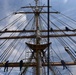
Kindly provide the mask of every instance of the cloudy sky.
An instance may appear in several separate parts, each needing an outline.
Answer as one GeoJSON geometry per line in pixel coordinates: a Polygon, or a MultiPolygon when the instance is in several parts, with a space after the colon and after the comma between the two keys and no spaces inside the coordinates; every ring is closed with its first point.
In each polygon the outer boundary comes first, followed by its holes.
{"type": "MultiPolygon", "coordinates": [[[[25,5],[30,3],[31,1],[31,4],[33,0],[29,0],[29,3],[28,0],[0,0],[0,18],[4,17],[10,13],[17,10],[22,6],[26,6],[25,5]]],[[[76,7],[75,9],[76,5],[76,0],[50,0],[50,3],[53,7],[54,8],[59,11],[69,15],[74,14],[75,11],[76,13],[76,7]],[[69,12],[70,12],[70,13],[69,14],[69,12]]],[[[46,4],[47,2],[47,0],[42,0],[40,1],[46,4]]]]}
{"type": "MultiPolygon", "coordinates": [[[[0,0],[0,19],[1,19],[6,16],[15,11],[19,9],[20,7],[25,6],[30,3],[33,3],[33,0],[0,0]]],[[[52,7],[58,11],[63,13],[74,19],[76,19],[76,15],[75,17],[76,13],[76,0],[50,0],[50,5],[52,5],[52,7]]],[[[42,3],[45,4],[47,3],[47,0],[41,0],[42,3]]],[[[25,16],[24,18],[26,18],[25,16]]],[[[13,75],[15,75],[14,73],[13,75]]],[[[1,75],[1,74],[0,73],[0,75],[1,75]]],[[[3,74],[2,73],[2,75],[3,75],[3,74]]]]}

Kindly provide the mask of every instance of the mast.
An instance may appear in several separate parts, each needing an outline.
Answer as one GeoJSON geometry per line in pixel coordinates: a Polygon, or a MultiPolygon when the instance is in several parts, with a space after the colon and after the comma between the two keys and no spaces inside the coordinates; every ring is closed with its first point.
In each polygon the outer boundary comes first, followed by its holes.
{"type": "MultiPolygon", "coordinates": [[[[38,6],[38,4],[39,0],[35,0],[35,6],[27,6],[22,8],[34,8],[34,11],[32,12],[17,12],[14,14],[34,14],[35,18],[35,23],[34,27],[35,25],[35,30],[8,30],[0,31],[0,33],[17,33],[28,32],[26,33],[31,32],[33,33],[34,31],[35,35],[31,35],[31,33],[29,36],[25,35],[24,36],[22,35],[23,36],[18,36],[4,37],[5,36],[1,37],[0,38],[1,39],[27,39],[34,38],[35,39],[35,43],[34,44],[26,43],[26,45],[34,52],[30,54],[32,54],[32,56],[28,59],[28,63],[26,62],[23,63],[24,71],[27,71],[27,68],[31,67],[35,68],[33,69],[34,73],[33,75],[43,75],[43,67],[45,67],[49,66],[48,69],[50,69],[53,73],[55,75],[62,75],[60,72],[60,74],[56,72],[53,68],[56,66],[62,66],[61,62],[60,61],[58,62],[51,62],[53,61],[49,62],[47,59],[47,58],[46,54],[44,57],[42,54],[47,47],[49,47],[49,44],[50,43],[46,44],[41,44],[41,38],[47,38],[49,35],[49,38],[47,39],[51,38],[62,37],[72,36],[76,36],[76,34],[74,33],[75,34],[68,33],[70,34],[65,33],[67,34],[52,34],[54,35],[48,33],[52,32],[67,32],[67,29],[66,31],[64,28],[64,30],[60,30],[56,29],[52,30],[50,28],[50,31],[48,26],[48,30],[40,30],[40,25],[39,27],[40,23],[39,25],[39,17],[41,12],[41,14],[44,13],[42,14],[50,13],[48,14],[53,13],[59,13],[57,12],[52,12],[48,11],[50,12],[42,11],[43,12],[39,11],[39,7],[48,7],[46,6],[38,6]],[[43,57],[46,61],[45,60],[44,64],[41,58],[41,54],[43,57]],[[47,35],[42,35],[40,34],[45,32],[46,32],[49,34],[47,35]],[[31,62],[33,57],[35,57],[35,62],[31,62]]],[[[12,62],[7,64],[9,64],[9,67],[20,67],[19,64],[21,63],[17,62],[12,62]]],[[[72,65],[76,65],[76,62],[66,62],[66,65],[70,65],[68,66],[72,65]]],[[[70,53],[70,56],[74,59],[75,59],[72,55],[72,53],[67,49],[69,48],[65,48],[65,50],[66,50],[69,55],[70,53]]],[[[3,61],[1,64],[0,62],[0,67],[4,67],[3,61]]],[[[76,30],[71,29],[73,30],[68,30],[69,31],[72,32],[76,32],[76,30]]],[[[27,73],[23,72],[19,75],[24,75],[27,73]]],[[[49,55],[49,51],[47,51],[48,53],[49,55]]],[[[50,41],[48,39],[48,42],[50,41]]],[[[49,60],[49,57],[48,58],[49,60]]]]}
{"type": "MultiPolygon", "coordinates": [[[[35,12],[36,12],[35,15],[36,27],[36,45],[39,45],[40,43],[40,38],[41,40],[40,36],[39,23],[39,11],[38,4],[38,0],[35,0],[36,5],[35,12]]],[[[36,67],[36,75],[42,75],[42,67],[41,60],[40,56],[41,52],[40,50],[36,50],[36,64],[37,62],[36,67]]]]}

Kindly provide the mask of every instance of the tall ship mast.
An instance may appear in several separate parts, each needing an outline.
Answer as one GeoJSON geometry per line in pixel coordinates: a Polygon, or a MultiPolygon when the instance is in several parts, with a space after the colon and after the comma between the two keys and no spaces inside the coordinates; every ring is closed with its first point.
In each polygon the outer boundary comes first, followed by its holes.
{"type": "MultiPolygon", "coordinates": [[[[29,5],[21,7],[18,11],[14,12],[6,17],[0,20],[1,23],[0,24],[5,23],[6,25],[6,22],[5,21],[9,20],[9,21],[6,26],[4,24],[0,30],[0,70],[2,75],[75,75],[76,63],[76,40],[75,42],[76,36],[76,29],[74,28],[70,25],[68,25],[74,23],[72,24],[76,25],[76,21],[58,11],[56,11],[53,7],[49,5],[47,5],[40,3],[40,0],[34,0],[33,6],[31,3],[29,5]],[[71,23],[66,23],[66,21],[67,20],[71,23]],[[56,15],[63,16],[58,18],[58,16],[56,15]],[[61,20],[62,17],[64,21],[61,20]],[[14,19],[11,19],[12,18],[14,19]]],[[[48,4],[48,0],[47,3],[48,4]]]]}

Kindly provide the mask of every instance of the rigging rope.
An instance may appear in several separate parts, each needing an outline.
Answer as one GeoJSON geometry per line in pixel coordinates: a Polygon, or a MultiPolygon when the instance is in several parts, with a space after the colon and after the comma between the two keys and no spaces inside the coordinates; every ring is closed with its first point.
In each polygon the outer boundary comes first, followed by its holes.
{"type": "MultiPolygon", "coordinates": [[[[52,21],[50,22],[54,25],[60,30],[59,26],[58,28],[52,21]]],[[[42,17],[41,18],[46,22],[42,17]]],[[[71,39],[71,40],[75,41],[72,39],[71,39]]],[[[64,32],[63,33],[66,35],[64,32]]],[[[73,50],[75,51],[74,48],[73,50]]],[[[56,34],[57,34],[57,33],[56,32],[56,34]]],[[[69,38],[69,37],[68,36],[68,38],[69,38]]],[[[66,41],[65,40],[65,42],[66,42],[66,41]]],[[[69,46],[70,46],[70,45],[69,44],[69,46]]]]}
{"type": "MultiPolygon", "coordinates": [[[[60,12],[60,14],[73,21],[76,22],[76,20],[73,19],[68,16],[63,14],[63,13],[60,12]]],[[[53,10],[58,11],[56,9],[52,8],[53,10]]]]}
{"type": "MultiPolygon", "coordinates": [[[[28,46],[26,46],[18,58],[16,62],[18,61],[24,52],[27,47],[28,46]]],[[[10,75],[11,71],[12,73],[13,67],[8,74],[9,75],[10,75]]]]}
{"type": "Polygon", "coordinates": [[[66,27],[66,25],[72,28],[73,29],[75,29],[71,26],[68,25],[70,24],[68,24],[63,21],[52,15],[50,15],[60,23],[66,27]]]}
{"type": "Polygon", "coordinates": [[[0,20],[1,21],[2,21],[7,18],[11,16],[13,14],[9,14],[9,15],[1,19],[0,20]]]}
{"type": "MultiPolygon", "coordinates": [[[[22,24],[26,22],[25,21],[23,22],[22,23],[19,27],[17,27],[16,31],[20,26],[23,27],[22,24]]],[[[33,18],[27,23],[27,25],[23,28],[27,28],[26,27],[33,18]]],[[[5,42],[6,40],[0,45],[0,46],[5,42]]],[[[11,35],[9,37],[13,35],[11,33],[11,35]]],[[[4,43],[6,44],[8,42],[4,43]]],[[[2,48],[3,47],[1,47],[1,48],[2,48]]]]}
{"type": "MultiPolygon", "coordinates": [[[[54,24],[59,29],[53,22],[51,23],[54,24]]],[[[47,22],[41,17],[44,21],[47,22]]],[[[70,70],[70,73],[73,75],[70,70]]],[[[73,39],[70,40],[74,41],[73,39]]],[[[58,55],[56,54],[61,59],[58,55]]],[[[56,52],[54,51],[56,53],[56,52]]],[[[47,23],[46,23],[47,24],[47,23]]],[[[60,40],[60,39],[59,39],[60,40]]],[[[61,42],[61,41],[60,41],[61,42]]],[[[66,41],[65,41],[66,42],[66,41]]],[[[64,44],[65,45],[65,44],[64,44]]]]}
{"type": "MultiPolygon", "coordinates": [[[[14,14],[15,13],[11,13],[5,17],[1,19],[0,20],[1,21],[5,20],[5,19],[14,14]]],[[[18,11],[22,8],[20,8],[15,11],[18,11]]]]}
{"type": "Polygon", "coordinates": [[[7,25],[5,25],[7,26],[2,29],[3,30],[7,28],[9,28],[19,21],[23,16],[22,15],[20,16],[16,19],[7,25]]]}
{"type": "MultiPolygon", "coordinates": [[[[63,40],[62,42],[64,43],[64,45],[66,45],[63,41],[64,41],[62,38],[61,40],[63,40]]],[[[74,40],[71,38],[71,40],[74,40]]],[[[27,25],[28,26],[29,23],[27,25]]],[[[74,75],[72,74],[72,75],[74,75]]],[[[46,22],[45,22],[46,23],[46,22]]],[[[26,26],[25,27],[26,27],[26,26]]],[[[19,27],[18,27],[19,28],[19,27]]],[[[60,40],[60,39],[59,39],[60,40]]],[[[15,40],[16,41],[16,40],[15,40]]],[[[4,43],[4,42],[3,43],[4,43]]],[[[14,43],[15,43],[15,42],[14,43]]],[[[15,44],[14,45],[15,45],[15,44]]],[[[20,56],[21,57],[21,56],[20,56]]]]}
{"type": "MultiPolygon", "coordinates": [[[[29,23],[32,19],[27,23],[28,24],[24,27],[26,28],[29,23]]],[[[23,53],[25,51],[21,52],[23,53]]],[[[20,57],[19,56],[19,58],[20,58],[20,57]]],[[[9,72],[9,74],[10,74],[10,73],[9,72]]],[[[21,55],[22,55],[22,54],[21,54],[21,55]]]]}
{"type": "MultiPolygon", "coordinates": [[[[11,47],[11,44],[7,49],[8,51],[9,47],[11,47]]],[[[6,51],[5,49],[4,53],[6,51]]],[[[1,54],[2,58],[4,55],[2,56],[1,54]]],[[[16,41],[15,40],[15,42],[16,42],[16,41]]]]}

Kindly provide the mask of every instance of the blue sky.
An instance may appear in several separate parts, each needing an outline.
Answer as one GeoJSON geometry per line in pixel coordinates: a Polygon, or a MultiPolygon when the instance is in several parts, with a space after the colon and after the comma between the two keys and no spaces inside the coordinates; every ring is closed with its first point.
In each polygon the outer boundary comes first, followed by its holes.
{"type": "MultiPolygon", "coordinates": [[[[4,17],[6,14],[7,16],[7,14],[19,9],[21,6],[25,6],[25,5],[30,3],[31,2],[32,4],[32,0],[27,1],[29,0],[17,0],[19,1],[15,0],[0,0],[0,18],[4,17]]],[[[59,12],[64,12],[68,14],[71,14],[75,12],[76,12],[75,8],[76,10],[75,6],[76,8],[76,1],[74,0],[51,0],[51,2],[50,0],[51,4],[53,7],[54,8],[57,10],[61,11],[59,12]],[[73,12],[71,12],[71,11],[72,11],[73,12]],[[69,12],[70,12],[70,13],[69,13],[69,12]]],[[[46,4],[47,0],[42,0],[40,1],[44,1],[42,2],[46,4]]]]}
{"type": "MultiPolygon", "coordinates": [[[[2,19],[4,17],[17,10],[22,6],[25,6],[31,2],[32,4],[33,2],[32,1],[34,0],[0,0],[0,19],[2,19]]],[[[76,16],[76,0],[51,0],[50,3],[51,6],[52,4],[52,7],[58,11],[63,13],[74,19],[76,19],[75,14],[76,16]]],[[[46,4],[47,0],[42,0],[40,1],[44,4],[46,4]]],[[[13,74],[11,75],[15,75],[17,74],[13,74]]]]}

